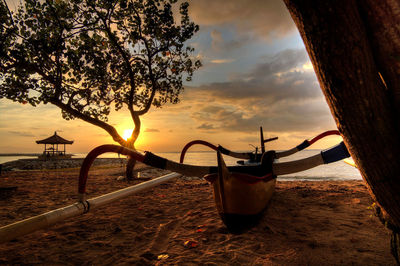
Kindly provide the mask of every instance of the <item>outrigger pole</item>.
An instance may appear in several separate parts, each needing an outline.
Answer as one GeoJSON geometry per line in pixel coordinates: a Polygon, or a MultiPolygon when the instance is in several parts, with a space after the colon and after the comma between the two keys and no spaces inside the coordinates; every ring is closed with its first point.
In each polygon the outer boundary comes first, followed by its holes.
{"type": "Polygon", "coordinates": [[[171,173],[133,186],[131,186],[120,190],[83,201],[80,201],[68,206],[64,207],[41,214],[0,228],[0,242],[6,242],[16,238],[33,232],[38,230],[47,228],[60,221],[76,216],[87,213],[90,211],[123,198],[151,188],[157,185],[168,181],[180,176],[182,174],[175,173],[171,173]]]}

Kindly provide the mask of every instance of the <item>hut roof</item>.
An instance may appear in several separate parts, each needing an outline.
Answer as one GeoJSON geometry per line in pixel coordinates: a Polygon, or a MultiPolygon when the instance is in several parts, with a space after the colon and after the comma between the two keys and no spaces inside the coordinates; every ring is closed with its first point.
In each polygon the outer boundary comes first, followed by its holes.
{"type": "Polygon", "coordinates": [[[59,137],[55,131],[54,135],[45,139],[36,141],[37,144],[73,144],[73,141],[69,141],[65,139],[60,136],[59,137]]]}

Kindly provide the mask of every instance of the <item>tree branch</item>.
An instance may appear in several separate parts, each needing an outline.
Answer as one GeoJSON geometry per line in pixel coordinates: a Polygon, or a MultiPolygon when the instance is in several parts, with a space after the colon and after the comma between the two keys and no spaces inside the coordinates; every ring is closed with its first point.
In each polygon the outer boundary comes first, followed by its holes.
{"type": "Polygon", "coordinates": [[[123,146],[127,146],[127,142],[119,135],[116,129],[112,126],[104,122],[97,119],[93,118],[78,111],[65,104],[64,104],[57,99],[53,99],[49,102],[66,112],[82,120],[91,124],[102,128],[103,129],[112,136],[113,140],[123,146]]]}
{"type": "Polygon", "coordinates": [[[117,49],[124,61],[128,70],[129,74],[129,75],[131,90],[134,91],[136,86],[135,87],[134,75],[130,61],[129,57],[124,50],[119,44],[118,41],[107,24],[106,20],[99,13],[95,7],[93,7],[96,13],[99,17],[102,22],[103,22],[104,28],[105,31],[112,43],[117,49]]]}
{"type": "Polygon", "coordinates": [[[6,1],[7,0],[3,0],[5,6],[9,14],[12,24],[15,26],[15,25],[12,14],[10,10],[6,1]]]}

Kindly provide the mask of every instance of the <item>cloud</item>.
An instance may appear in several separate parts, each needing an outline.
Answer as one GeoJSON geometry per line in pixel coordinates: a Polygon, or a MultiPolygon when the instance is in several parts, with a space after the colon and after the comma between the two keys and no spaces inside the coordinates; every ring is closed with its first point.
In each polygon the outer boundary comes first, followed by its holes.
{"type": "Polygon", "coordinates": [[[276,37],[282,37],[295,31],[295,26],[285,5],[282,0],[254,0],[250,1],[244,0],[233,0],[229,1],[221,0],[202,0],[200,1],[190,1],[190,6],[189,11],[191,16],[195,22],[203,26],[228,25],[233,25],[240,33],[245,34],[249,32],[254,32],[260,37],[269,39],[276,37]]]}
{"type": "Polygon", "coordinates": [[[204,123],[203,124],[197,127],[197,129],[212,130],[216,128],[211,124],[205,123],[204,123]]]}
{"type": "Polygon", "coordinates": [[[221,64],[230,63],[236,61],[233,59],[213,59],[215,60],[211,60],[210,62],[216,64],[221,64]]]}
{"type": "Polygon", "coordinates": [[[274,55],[263,57],[263,61],[257,65],[248,73],[237,75],[227,82],[212,83],[197,87],[188,88],[183,104],[192,105],[191,118],[199,125],[198,129],[206,129],[217,128],[222,131],[249,132],[257,131],[259,126],[264,126],[266,130],[274,132],[294,131],[299,132],[311,131],[317,128],[328,129],[335,126],[327,105],[324,99],[314,72],[310,69],[308,56],[304,50],[284,50],[274,55]]]}
{"type": "MultiPolygon", "coordinates": [[[[233,36],[224,36],[221,31],[216,29],[212,29],[210,33],[211,43],[211,47],[213,51],[218,52],[224,52],[239,48],[240,48],[246,44],[251,40],[253,39],[249,36],[248,32],[244,33],[234,34],[234,39],[233,36]]],[[[225,35],[227,35],[226,28],[225,30],[225,35]]]]}
{"type": "MultiPolygon", "coordinates": [[[[260,142],[260,137],[258,136],[254,136],[254,135],[252,136],[246,136],[237,138],[238,143],[239,142],[248,143],[255,143],[260,142]]],[[[252,133],[254,133],[253,131],[252,133]]]]}
{"type": "Polygon", "coordinates": [[[8,133],[14,135],[18,137],[35,137],[32,133],[28,132],[20,131],[8,131],[8,133]]]}
{"type": "Polygon", "coordinates": [[[147,128],[147,130],[146,128],[144,132],[161,132],[157,129],[155,129],[147,128]]]}
{"type": "Polygon", "coordinates": [[[209,93],[214,97],[228,99],[234,99],[238,100],[251,99],[255,100],[259,99],[263,99],[265,103],[269,104],[281,100],[293,99],[298,100],[318,97],[322,97],[315,74],[301,67],[309,62],[307,54],[304,50],[285,50],[273,56],[265,57],[265,62],[258,64],[253,70],[248,73],[233,77],[231,81],[225,82],[213,83],[197,88],[200,91],[209,93]]]}
{"type": "Polygon", "coordinates": [[[301,66],[306,65],[310,62],[308,55],[304,49],[286,49],[274,55],[270,56],[266,56],[263,58],[265,62],[260,64],[252,71],[251,75],[254,75],[258,77],[266,77],[270,75],[289,71],[297,68],[301,66]]]}

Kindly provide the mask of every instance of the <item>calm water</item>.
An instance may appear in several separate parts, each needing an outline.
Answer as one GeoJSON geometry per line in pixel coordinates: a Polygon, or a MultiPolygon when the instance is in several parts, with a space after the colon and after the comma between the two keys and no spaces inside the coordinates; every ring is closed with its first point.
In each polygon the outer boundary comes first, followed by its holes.
{"type": "MultiPolygon", "coordinates": [[[[304,171],[293,174],[279,176],[279,180],[285,180],[289,181],[294,180],[362,180],[362,177],[357,169],[341,161],[327,165],[323,165],[304,171]]],[[[192,152],[185,155],[185,163],[197,165],[217,165],[217,157],[215,152],[192,152]]],[[[283,158],[278,161],[282,162],[296,160],[312,156],[321,152],[318,150],[305,150],[293,155],[283,158]]],[[[160,153],[159,155],[174,161],[179,161],[180,153],[160,153]]],[[[238,159],[226,156],[224,156],[225,163],[228,165],[235,165],[238,159]]]]}
{"type": "Polygon", "coordinates": [[[0,156],[0,164],[2,164],[6,162],[22,159],[34,159],[38,157],[36,156],[0,156]]]}
{"type": "MultiPolygon", "coordinates": [[[[279,176],[279,180],[348,180],[361,180],[362,178],[358,170],[341,161],[327,165],[322,165],[309,170],[288,175],[279,176]]],[[[185,163],[196,165],[205,165],[209,166],[217,164],[216,152],[188,152],[185,157],[185,163]]],[[[288,157],[280,159],[280,162],[295,160],[300,159],[314,155],[320,152],[319,150],[305,150],[288,157]]],[[[167,152],[165,153],[155,153],[158,155],[174,161],[179,161],[180,153],[174,152],[167,152]]],[[[0,156],[0,164],[9,161],[20,159],[36,158],[37,157],[21,156],[10,156],[4,157],[0,156]]],[[[226,156],[224,158],[227,165],[235,165],[237,160],[238,159],[226,156]]],[[[102,158],[118,158],[118,154],[109,153],[101,155],[102,158]]],[[[84,158],[87,154],[75,154],[74,158],[84,158]]]]}

